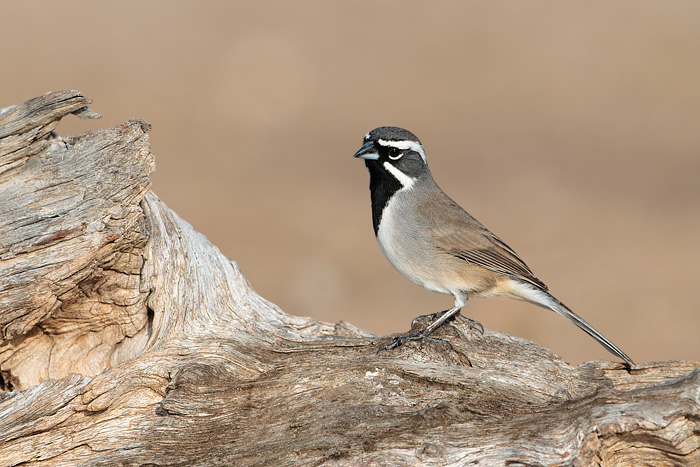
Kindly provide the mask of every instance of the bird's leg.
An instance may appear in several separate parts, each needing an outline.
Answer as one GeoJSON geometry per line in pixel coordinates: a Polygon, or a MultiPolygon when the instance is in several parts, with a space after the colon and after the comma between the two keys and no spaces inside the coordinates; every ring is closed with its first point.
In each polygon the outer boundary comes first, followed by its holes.
{"type": "MultiPolygon", "coordinates": [[[[379,350],[391,350],[402,345],[407,341],[412,340],[420,340],[428,338],[444,342],[443,340],[429,337],[433,332],[450,320],[455,318],[459,314],[461,307],[456,306],[447,310],[430,315],[429,316],[437,318],[428,326],[419,332],[407,334],[402,336],[396,337],[392,342],[381,347],[379,350]]],[[[479,332],[483,334],[483,326],[479,323],[468,318],[464,318],[469,324],[470,329],[480,330],[479,332]]]]}
{"type": "MultiPolygon", "coordinates": [[[[470,330],[477,331],[480,335],[484,335],[484,329],[483,325],[479,322],[465,316],[458,311],[451,317],[446,320],[446,322],[450,322],[456,319],[460,320],[463,323],[467,323],[470,330]]],[[[424,315],[421,317],[428,317],[432,320],[438,319],[451,310],[445,310],[440,312],[439,312],[428,315],[424,315]]]]}
{"type": "MultiPolygon", "coordinates": [[[[451,309],[441,311],[424,315],[421,315],[413,319],[412,325],[417,322],[426,322],[426,321],[431,323],[443,316],[445,314],[451,311],[451,309]]],[[[464,322],[465,318],[458,312],[453,315],[448,321],[448,322],[453,320],[457,318],[464,322]]]]}
{"type": "Polygon", "coordinates": [[[410,340],[417,340],[428,339],[438,341],[451,347],[449,343],[437,338],[430,337],[431,334],[446,323],[457,318],[468,324],[470,330],[474,330],[483,336],[484,328],[479,322],[463,316],[460,313],[461,308],[465,306],[470,297],[465,293],[457,293],[455,296],[455,305],[450,309],[428,315],[421,316],[415,319],[413,324],[421,318],[428,318],[433,321],[421,331],[397,337],[390,343],[381,347],[379,350],[390,350],[398,347],[410,340]]]}
{"type": "Polygon", "coordinates": [[[429,336],[431,334],[437,329],[442,326],[445,322],[452,318],[452,319],[461,311],[461,307],[455,306],[441,313],[439,317],[427,327],[419,333],[424,337],[429,336]]]}
{"type": "Polygon", "coordinates": [[[442,317],[444,314],[448,315],[443,322],[439,322],[439,319],[425,330],[429,332],[432,332],[440,326],[447,320],[458,318],[461,322],[465,322],[468,324],[469,330],[477,331],[482,336],[484,332],[484,327],[477,321],[466,317],[460,314],[460,309],[466,305],[469,299],[468,293],[464,292],[454,292],[455,300],[454,307],[439,314],[438,318],[442,317]]]}

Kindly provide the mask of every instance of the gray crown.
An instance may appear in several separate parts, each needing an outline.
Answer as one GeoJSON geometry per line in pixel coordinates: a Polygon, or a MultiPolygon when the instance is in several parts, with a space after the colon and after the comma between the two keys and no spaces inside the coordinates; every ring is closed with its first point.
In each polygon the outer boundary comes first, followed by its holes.
{"type": "Polygon", "coordinates": [[[365,136],[365,141],[376,141],[380,140],[393,141],[414,141],[421,144],[419,139],[411,132],[403,128],[387,126],[375,128],[365,136]]]}

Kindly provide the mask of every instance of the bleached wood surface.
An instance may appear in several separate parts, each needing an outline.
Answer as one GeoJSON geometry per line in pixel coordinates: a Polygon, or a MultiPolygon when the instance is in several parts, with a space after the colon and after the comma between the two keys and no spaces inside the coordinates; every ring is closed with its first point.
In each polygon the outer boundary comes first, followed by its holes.
{"type": "Polygon", "coordinates": [[[532,343],[487,329],[483,337],[454,322],[436,333],[449,344],[411,342],[392,352],[376,352],[388,338],[375,336],[343,322],[334,325],[288,315],[255,293],[238,268],[149,191],[149,175],[155,166],[147,135],[149,125],[139,119],[72,138],[51,133],[60,119],[72,113],[85,118],[97,117],[86,106],[91,102],[76,90],[46,94],[0,112],[0,390],[0,465],[432,465],[700,465],[700,374],[697,362],[655,362],[629,369],[617,362],[591,362],[575,367],[532,343]]]}

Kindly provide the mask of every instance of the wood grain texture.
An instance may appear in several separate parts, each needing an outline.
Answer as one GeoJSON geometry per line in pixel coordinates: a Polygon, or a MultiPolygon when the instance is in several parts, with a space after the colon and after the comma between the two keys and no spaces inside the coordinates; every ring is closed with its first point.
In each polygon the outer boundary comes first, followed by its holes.
{"type": "Polygon", "coordinates": [[[51,131],[66,114],[94,117],[80,91],[50,93],[0,112],[0,387],[0,465],[455,465],[700,465],[700,374],[697,362],[653,362],[630,369],[619,363],[589,362],[574,368],[549,351],[524,340],[488,330],[480,336],[455,321],[436,332],[436,340],[409,343],[392,352],[376,352],[390,338],[373,335],[344,322],[329,324],[289,315],[254,292],[238,267],[149,191],[149,175],[155,167],[144,122],[137,120],[75,137],[60,137],[51,131]]]}

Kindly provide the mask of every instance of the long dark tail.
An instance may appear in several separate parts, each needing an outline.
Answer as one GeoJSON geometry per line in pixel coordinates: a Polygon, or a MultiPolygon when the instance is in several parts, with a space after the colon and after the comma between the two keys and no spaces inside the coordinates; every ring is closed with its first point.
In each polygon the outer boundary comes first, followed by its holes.
{"type": "Polygon", "coordinates": [[[635,363],[620,349],[583,319],[550,294],[547,293],[552,303],[545,306],[568,319],[598,342],[611,353],[622,359],[633,367],[635,363]]]}
{"type": "Polygon", "coordinates": [[[635,363],[621,350],[582,318],[572,311],[557,299],[546,291],[536,288],[529,284],[518,281],[518,285],[513,290],[514,298],[518,298],[532,303],[542,307],[550,309],[567,318],[582,330],[592,337],[611,353],[620,358],[633,367],[635,363]]]}

